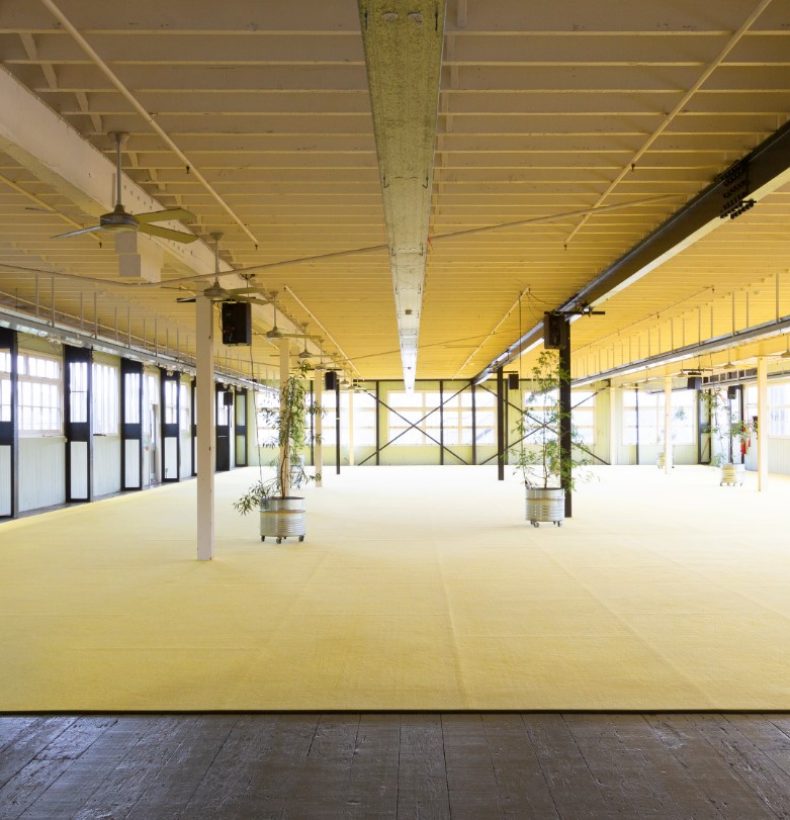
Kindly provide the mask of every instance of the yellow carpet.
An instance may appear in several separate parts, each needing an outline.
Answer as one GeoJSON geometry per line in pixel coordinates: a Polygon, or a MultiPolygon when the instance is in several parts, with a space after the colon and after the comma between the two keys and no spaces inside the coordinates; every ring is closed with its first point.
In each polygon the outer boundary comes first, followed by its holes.
{"type": "Polygon", "coordinates": [[[218,477],[217,558],[204,564],[194,560],[194,481],[0,525],[0,710],[429,709],[790,709],[790,482],[779,477],[765,496],[755,493],[751,475],[745,488],[720,488],[715,470],[678,467],[670,477],[646,468],[602,468],[577,494],[574,519],[561,528],[531,529],[523,519],[523,490],[514,477],[497,484],[492,468],[359,468],[328,476],[325,489],[308,489],[309,533],[305,543],[260,544],[255,517],[237,517],[230,502],[256,473],[250,469],[218,477]]]}

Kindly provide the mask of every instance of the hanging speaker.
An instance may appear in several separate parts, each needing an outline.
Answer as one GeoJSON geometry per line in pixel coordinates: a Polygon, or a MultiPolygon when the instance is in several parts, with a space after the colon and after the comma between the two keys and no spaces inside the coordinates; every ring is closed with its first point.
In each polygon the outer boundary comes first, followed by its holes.
{"type": "Polygon", "coordinates": [[[335,391],[338,385],[337,372],[335,371],[327,371],[324,375],[324,386],[325,390],[330,390],[335,391]]]}
{"type": "Polygon", "coordinates": [[[227,407],[233,406],[234,399],[234,395],[233,391],[228,390],[223,392],[223,405],[227,407]]]}
{"type": "Polygon", "coordinates": [[[512,391],[513,390],[519,390],[519,373],[507,373],[508,381],[508,389],[512,391]]]}
{"type": "Polygon", "coordinates": [[[544,315],[544,348],[548,350],[561,348],[567,343],[569,335],[569,325],[566,316],[556,313],[545,312],[544,315]]]}
{"type": "Polygon", "coordinates": [[[251,304],[247,302],[224,302],[221,306],[222,343],[228,346],[251,345],[251,304]]]}

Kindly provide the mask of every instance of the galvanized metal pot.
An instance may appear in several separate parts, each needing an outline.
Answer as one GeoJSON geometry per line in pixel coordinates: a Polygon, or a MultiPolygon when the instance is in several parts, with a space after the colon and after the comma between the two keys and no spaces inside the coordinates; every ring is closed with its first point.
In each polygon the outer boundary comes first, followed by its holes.
{"type": "Polygon", "coordinates": [[[526,488],[526,517],[534,527],[538,527],[541,522],[551,522],[560,527],[565,517],[565,490],[561,488],[526,488]]]}
{"type": "Polygon", "coordinates": [[[745,472],[745,464],[740,464],[727,463],[722,465],[721,470],[721,477],[720,486],[728,485],[729,486],[742,486],[745,472]]]}
{"type": "Polygon", "coordinates": [[[306,515],[304,507],[304,497],[272,497],[263,500],[261,504],[260,517],[260,526],[261,540],[265,541],[266,537],[274,537],[279,544],[284,538],[297,537],[301,543],[306,535],[306,515]]]}

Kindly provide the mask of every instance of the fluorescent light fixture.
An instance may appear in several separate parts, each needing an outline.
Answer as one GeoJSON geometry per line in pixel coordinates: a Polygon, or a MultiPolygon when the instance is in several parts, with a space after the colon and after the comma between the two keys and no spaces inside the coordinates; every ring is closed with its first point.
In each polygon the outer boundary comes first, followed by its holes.
{"type": "Polygon", "coordinates": [[[404,381],[407,392],[413,388],[415,381],[423,287],[427,254],[445,10],[445,0],[411,0],[410,4],[394,3],[389,0],[359,0],[359,7],[389,248],[404,381]]]}

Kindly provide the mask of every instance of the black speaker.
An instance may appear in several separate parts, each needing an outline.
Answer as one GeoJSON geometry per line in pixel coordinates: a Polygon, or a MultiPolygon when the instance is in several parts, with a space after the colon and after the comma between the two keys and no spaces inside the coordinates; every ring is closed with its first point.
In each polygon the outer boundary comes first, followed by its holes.
{"type": "Polygon", "coordinates": [[[325,390],[336,390],[338,384],[337,373],[336,371],[327,371],[324,375],[324,386],[325,390]]]}
{"type": "Polygon", "coordinates": [[[223,392],[223,405],[227,407],[233,406],[234,399],[234,395],[233,391],[228,390],[223,392]]]}
{"type": "Polygon", "coordinates": [[[560,349],[567,343],[569,335],[569,325],[566,317],[560,314],[546,312],[544,315],[544,349],[560,349]]]}
{"type": "Polygon", "coordinates": [[[689,377],[687,381],[687,390],[700,390],[702,386],[702,377],[698,376],[693,377],[689,377]]]}
{"type": "Polygon", "coordinates": [[[247,302],[223,302],[221,308],[222,343],[229,346],[238,345],[251,345],[251,304],[247,302]]]}
{"type": "Polygon", "coordinates": [[[730,385],[727,389],[727,396],[729,400],[735,400],[738,396],[738,389],[739,389],[737,385],[730,385]]]}
{"type": "Polygon", "coordinates": [[[508,390],[519,390],[519,373],[507,373],[508,381],[508,390]]]}

